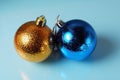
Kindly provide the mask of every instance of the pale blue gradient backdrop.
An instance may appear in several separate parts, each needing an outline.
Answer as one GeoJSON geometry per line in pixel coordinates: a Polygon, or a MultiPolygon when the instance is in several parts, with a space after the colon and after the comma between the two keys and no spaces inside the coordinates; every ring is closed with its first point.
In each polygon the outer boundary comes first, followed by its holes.
{"type": "Polygon", "coordinates": [[[0,0],[0,80],[120,80],[120,0],[0,0]],[[56,22],[56,18],[60,13],[60,18],[65,21],[67,21],[71,19],[82,19],[90,23],[96,31],[98,38],[98,43],[96,49],[92,55],[87,59],[84,61],[77,61],[69,60],[59,56],[56,58],[52,56],[50,59],[45,62],[41,63],[30,63],[25,61],[18,56],[16,50],[15,52],[14,44],[13,42],[15,33],[19,26],[28,21],[35,20],[36,18],[37,17],[41,15],[45,15],[47,19],[47,25],[49,25],[51,29],[52,28],[56,22]]]}

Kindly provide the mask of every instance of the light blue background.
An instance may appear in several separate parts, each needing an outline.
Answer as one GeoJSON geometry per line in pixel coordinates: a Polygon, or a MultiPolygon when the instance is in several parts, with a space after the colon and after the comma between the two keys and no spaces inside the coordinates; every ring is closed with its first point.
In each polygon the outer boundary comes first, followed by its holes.
{"type": "Polygon", "coordinates": [[[0,80],[120,80],[120,0],[0,0],[0,80]],[[13,43],[15,33],[19,26],[28,21],[35,20],[38,16],[42,15],[42,14],[46,16],[47,20],[47,25],[49,25],[51,29],[55,24],[57,15],[61,14],[60,18],[65,21],[67,21],[73,19],[82,19],[88,22],[93,26],[96,31],[98,38],[98,43],[96,48],[93,54],[87,59],[83,61],[77,61],[69,60],[59,56],[54,57],[50,57],[47,61],[40,63],[32,63],[25,61],[18,56],[13,43]]]}

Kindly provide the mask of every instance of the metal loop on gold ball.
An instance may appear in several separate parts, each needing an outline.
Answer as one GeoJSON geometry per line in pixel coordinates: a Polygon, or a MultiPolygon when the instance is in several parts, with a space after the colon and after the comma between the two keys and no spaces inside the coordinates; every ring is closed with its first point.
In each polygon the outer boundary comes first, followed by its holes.
{"type": "Polygon", "coordinates": [[[36,19],[36,25],[39,26],[44,27],[46,24],[46,19],[44,15],[42,15],[36,19]]]}

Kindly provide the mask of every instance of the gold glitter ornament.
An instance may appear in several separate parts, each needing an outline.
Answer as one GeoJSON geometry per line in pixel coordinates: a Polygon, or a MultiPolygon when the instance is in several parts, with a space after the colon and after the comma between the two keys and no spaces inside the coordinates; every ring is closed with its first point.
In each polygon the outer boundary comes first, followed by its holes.
{"type": "Polygon", "coordinates": [[[31,62],[40,62],[46,60],[51,53],[52,51],[52,45],[50,40],[52,35],[52,31],[50,29],[46,24],[46,20],[44,16],[41,16],[37,18],[36,21],[31,21],[26,23],[21,26],[20,27],[17,31],[15,35],[14,40],[15,47],[19,55],[24,59],[31,62]]]}

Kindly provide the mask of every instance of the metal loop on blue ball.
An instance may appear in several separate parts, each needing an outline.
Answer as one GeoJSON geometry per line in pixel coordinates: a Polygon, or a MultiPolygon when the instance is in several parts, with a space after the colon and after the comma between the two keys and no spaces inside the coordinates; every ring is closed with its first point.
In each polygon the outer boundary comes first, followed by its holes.
{"type": "Polygon", "coordinates": [[[58,15],[56,19],[57,21],[55,24],[54,28],[53,26],[53,34],[56,35],[57,33],[57,28],[62,28],[62,27],[64,23],[64,20],[63,22],[60,18],[59,20],[60,15],[58,15]]]}
{"type": "Polygon", "coordinates": [[[64,20],[63,22],[60,18],[59,20],[60,15],[57,16],[57,20],[56,24],[58,28],[61,28],[63,26],[64,22],[64,20]]]}
{"type": "Polygon", "coordinates": [[[60,16],[59,14],[56,19],[56,22],[52,30],[54,37],[54,41],[53,39],[54,45],[54,50],[53,48],[54,51],[58,50],[56,39],[56,34],[57,36],[58,29],[62,28],[62,27],[64,23],[63,21],[59,19],[59,15],[60,16]]]}

